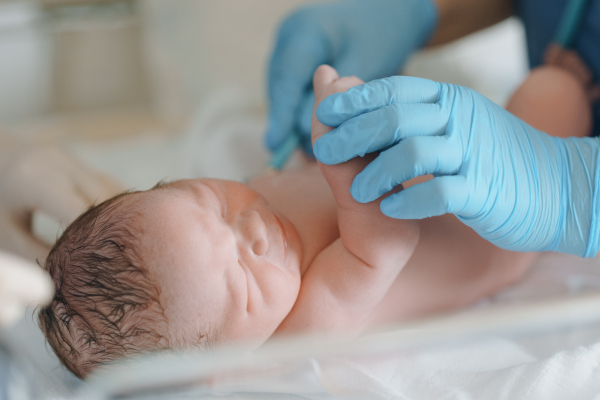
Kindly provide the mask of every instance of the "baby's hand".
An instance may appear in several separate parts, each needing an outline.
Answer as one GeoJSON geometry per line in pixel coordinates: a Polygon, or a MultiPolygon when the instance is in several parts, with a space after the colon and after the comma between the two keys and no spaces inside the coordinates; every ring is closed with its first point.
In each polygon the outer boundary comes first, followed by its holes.
{"type": "MultiPolygon", "coordinates": [[[[321,65],[316,71],[313,79],[315,98],[315,104],[312,117],[312,123],[311,136],[313,147],[316,140],[333,129],[321,123],[316,117],[316,110],[321,101],[332,94],[346,91],[352,87],[363,84],[362,80],[356,77],[339,77],[335,69],[327,65],[321,65]]],[[[346,209],[350,209],[358,207],[364,210],[364,206],[354,200],[350,194],[350,187],[355,176],[375,158],[375,155],[369,154],[362,158],[356,158],[348,162],[336,165],[324,165],[318,162],[322,172],[330,185],[339,207],[346,209]]],[[[375,209],[379,204],[372,203],[369,207],[375,209]]]]}
{"type": "Polygon", "coordinates": [[[319,122],[315,115],[316,109],[322,100],[332,94],[346,91],[352,87],[360,85],[365,83],[360,78],[353,76],[340,78],[336,70],[328,65],[321,65],[316,71],[313,78],[313,82],[315,95],[315,104],[312,117],[311,135],[312,145],[319,138],[333,129],[319,122]]]}
{"type": "MultiPolygon", "coordinates": [[[[418,225],[416,221],[391,219],[380,212],[380,202],[385,196],[373,202],[365,204],[356,202],[350,194],[350,188],[355,176],[359,173],[375,158],[377,154],[369,154],[337,165],[327,165],[318,163],[331,188],[339,207],[338,216],[341,237],[348,250],[360,258],[368,262],[373,261],[374,265],[380,266],[389,264],[404,263],[416,245],[418,237],[418,225]]],[[[313,79],[315,95],[315,106],[312,122],[312,139],[313,143],[326,133],[333,129],[323,124],[316,118],[316,110],[321,101],[331,94],[347,90],[364,82],[356,77],[339,77],[334,68],[323,64],[316,71],[313,79]]],[[[402,190],[401,185],[392,192],[402,190]]]]}
{"type": "MultiPolygon", "coordinates": [[[[372,160],[373,154],[362,158],[358,157],[345,163],[330,166],[319,163],[320,168],[334,194],[338,207],[338,220],[340,237],[317,256],[303,276],[299,296],[291,312],[278,328],[277,333],[321,331],[359,331],[368,317],[379,304],[402,268],[411,256],[418,240],[419,230],[416,222],[389,218],[381,213],[379,206],[380,200],[365,204],[357,203],[350,194],[350,187],[354,177],[372,160]]],[[[313,77],[316,100],[315,107],[327,96],[363,83],[360,79],[353,77],[339,79],[335,70],[327,66],[320,66],[313,77]]],[[[312,142],[332,129],[318,122],[313,114],[312,127],[312,142]]]]}

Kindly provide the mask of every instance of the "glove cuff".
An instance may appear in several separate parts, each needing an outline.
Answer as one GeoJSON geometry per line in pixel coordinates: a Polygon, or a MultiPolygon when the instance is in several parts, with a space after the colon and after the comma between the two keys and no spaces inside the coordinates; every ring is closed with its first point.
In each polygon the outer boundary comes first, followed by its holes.
{"type": "Polygon", "coordinates": [[[584,257],[595,257],[600,250],[600,172],[600,158],[598,155],[598,147],[600,143],[597,138],[595,139],[597,147],[596,150],[596,155],[594,175],[594,188],[591,207],[591,222],[589,236],[585,254],[584,257]]]}

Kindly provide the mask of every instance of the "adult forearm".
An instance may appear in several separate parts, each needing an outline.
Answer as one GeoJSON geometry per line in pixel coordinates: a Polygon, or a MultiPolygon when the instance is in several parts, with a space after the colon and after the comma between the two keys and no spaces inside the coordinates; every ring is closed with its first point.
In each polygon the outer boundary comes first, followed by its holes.
{"type": "Polygon", "coordinates": [[[490,26],[503,20],[509,17],[513,14],[513,0],[434,0],[438,7],[439,15],[438,26],[434,34],[428,43],[428,46],[435,46],[444,44],[490,26]]]}

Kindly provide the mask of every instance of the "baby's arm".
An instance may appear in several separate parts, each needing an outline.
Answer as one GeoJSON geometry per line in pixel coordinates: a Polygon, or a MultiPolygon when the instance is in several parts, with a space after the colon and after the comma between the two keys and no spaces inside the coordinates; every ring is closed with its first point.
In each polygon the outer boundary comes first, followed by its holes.
{"type": "MultiPolygon", "coordinates": [[[[303,277],[299,296],[291,312],[278,328],[277,332],[358,330],[382,299],[400,271],[412,254],[418,239],[418,224],[414,221],[394,220],[382,214],[379,207],[381,200],[366,204],[357,203],[350,194],[350,187],[355,176],[372,160],[374,156],[367,156],[336,165],[319,165],[335,197],[338,207],[338,220],[340,237],[317,256],[303,277]]],[[[329,95],[363,83],[356,77],[339,78],[333,67],[321,66],[315,74],[314,85],[316,98],[315,107],[329,95]]],[[[312,135],[313,142],[331,129],[317,121],[313,111],[312,135]]]]}

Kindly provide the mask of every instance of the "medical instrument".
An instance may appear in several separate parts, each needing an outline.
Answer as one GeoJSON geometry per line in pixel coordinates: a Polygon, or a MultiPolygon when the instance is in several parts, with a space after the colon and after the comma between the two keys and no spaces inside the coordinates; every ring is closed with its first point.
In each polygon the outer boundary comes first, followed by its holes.
{"type": "Polygon", "coordinates": [[[300,144],[300,133],[296,131],[287,137],[281,146],[278,147],[274,152],[268,164],[268,168],[272,171],[276,172],[282,170],[286,164],[293,153],[300,144]]]}
{"type": "Polygon", "coordinates": [[[556,138],[537,130],[470,88],[418,78],[397,76],[370,82],[330,96],[323,100],[316,111],[317,118],[326,125],[338,127],[316,141],[314,146],[315,156],[323,163],[336,164],[367,153],[382,151],[354,180],[351,189],[354,199],[363,203],[373,201],[399,184],[420,175],[434,174],[434,178],[392,195],[381,202],[382,213],[395,218],[416,219],[452,213],[484,238],[502,248],[519,251],[556,251],[594,258],[600,249],[599,202],[600,181],[599,142],[592,138],[556,138]]]}
{"type": "Polygon", "coordinates": [[[355,75],[366,81],[396,74],[413,52],[427,41],[437,24],[437,7],[432,0],[351,0],[324,4],[315,4],[303,7],[291,14],[282,24],[277,35],[277,41],[269,64],[268,89],[270,103],[269,126],[266,138],[267,146],[272,150],[278,149],[297,126],[304,138],[310,138],[310,124],[314,101],[312,79],[314,72],[319,65],[329,63],[338,70],[340,76],[355,75]]]}
{"type": "Polygon", "coordinates": [[[571,47],[573,43],[575,35],[580,25],[589,0],[570,0],[567,4],[553,41],[566,50],[571,47]]]}

